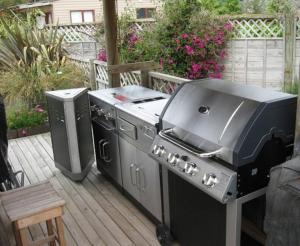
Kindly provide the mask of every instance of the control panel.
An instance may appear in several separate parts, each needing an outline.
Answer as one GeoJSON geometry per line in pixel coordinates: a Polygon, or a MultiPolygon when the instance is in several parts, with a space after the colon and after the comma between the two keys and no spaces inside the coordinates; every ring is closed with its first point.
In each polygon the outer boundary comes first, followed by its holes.
{"type": "Polygon", "coordinates": [[[187,181],[222,203],[226,203],[230,200],[235,198],[237,193],[237,189],[236,185],[237,175],[234,171],[229,169],[212,159],[208,158],[200,158],[164,139],[157,135],[152,145],[150,155],[160,163],[187,181]]]}
{"type": "Polygon", "coordinates": [[[92,118],[102,118],[108,121],[110,121],[116,119],[116,113],[114,107],[99,100],[90,96],[90,106],[91,114],[92,118]]]}

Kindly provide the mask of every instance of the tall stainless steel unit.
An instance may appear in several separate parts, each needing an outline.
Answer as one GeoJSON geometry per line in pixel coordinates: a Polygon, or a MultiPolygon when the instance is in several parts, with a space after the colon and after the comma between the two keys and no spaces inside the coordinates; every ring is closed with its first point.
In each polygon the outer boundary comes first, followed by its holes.
{"type": "Polygon", "coordinates": [[[94,154],[92,142],[92,135],[90,117],[90,111],[87,90],[86,88],[81,88],[77,89],[50,91],[46,92],[46,94],[48,105],[49,119],[51,130],[51,136],[56,167],[73,180],[82,180],[88,173],[94,161],[94,154]]]}
{"type": "MultiPolygon", "coordinates": [[[[265,188],[269,180],[269,172],[270,168],[285,161],[287,157],[291,156],[295,122],[297,98],[291,95],[251,86],[237,85],[227,81],[206,79],[183,84],[172,97],[161,115],[161,130],[155,139],[152,148],[151,155],[163,165],[163,180],[165,212],[165,223],[170,226],[171,231],[177,240],[183,245],[195,245],[236,246],[240,245],[242,220],[246,219],[255,224],[258,228],[262,228],[264,212],[264,198],[265,188]]],[[[248,245],[248,237],[243,245],[248,245]]]]}
{"type": "Polygon", "coordinates": [[[157,133],[158,122],[160,113],[168,100],[169,96],[158,92],[155,98],[150,99],[135,101],[131,103],[116,105],[118,122],[120,155],[122,169],[123,185],[124,189],[152,215],[159,221],[162,221],[162,214],[161,191],[160,178],[159,163],[150,158],[147,154],[157,133]]]}
{"type": "Polygon", "coordinates": [[[90,106],[91,104],[92,123],[94,135],[94,143],[97,163],[97,167],[101,172],[112,180],[121,187],[123,186],[122,177],[122,172],[120,162],[119,151],[118,132],[116,118],[117,120],[115,105],[122,104],[142,100],[152,100],[150,99],[162,94],[140,86],[133,86],[128,86],[116,88],[113,88],[89,92],[90,106]]]}

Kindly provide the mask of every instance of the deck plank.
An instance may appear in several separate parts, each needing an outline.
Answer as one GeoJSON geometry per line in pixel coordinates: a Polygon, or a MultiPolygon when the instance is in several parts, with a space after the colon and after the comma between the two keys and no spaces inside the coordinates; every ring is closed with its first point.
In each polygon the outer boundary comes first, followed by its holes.
{"type": "MultiPolygon", "coordinates": [[[[133,245],[159,245],[156,239],[155,232],[155,225],[142,214],[138,209],[101,175],[99,171],[95,168],[90,172],[87,178],[80,183],[72,181],[64,176],[55,166],[53,159],[53,155],[50,134],[46,134],[38,135],[9,141],[9,158],[14,170],[23,170],[25,174],[25,185],[32,184],[49,179],[57,192],[63,197],[66,202],[65,213],[63,216],[63,221],[66,229],[65,234],[68,246],[111,245],[122,245],[126,246],[133,245]]],[[[42,224],[30,228],[28,235],[33,239],[37,239],[41,237],[46,233],[46,226],[42,224]]]]}

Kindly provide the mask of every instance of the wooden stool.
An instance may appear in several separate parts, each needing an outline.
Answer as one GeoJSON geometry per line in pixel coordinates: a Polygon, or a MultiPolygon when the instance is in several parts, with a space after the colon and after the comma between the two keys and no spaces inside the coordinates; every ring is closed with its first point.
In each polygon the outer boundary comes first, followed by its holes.
{"type": "Polygon", "coordinates": [[[13,224],[17,245],[24,246],[38,246],[47,243],[51,246],[55,246],[55,240],[57,240],[60,246],[65,246],[64,229],[62,219],[63,209],[65,202],[57,193],[52,186],[50,182],[45,182],[25,187],[6,192],[1,195],[1,200],[4,208],[11,223],[13,224]],[[46,222],[48,234],[48,236],[42,239],[29,243],[27,240],[26,229],[30,226],[41,222],[46,222]],[[57,232],[57,237],[55,234],[52,222],[53,218],[55,220],[57,232]]]}

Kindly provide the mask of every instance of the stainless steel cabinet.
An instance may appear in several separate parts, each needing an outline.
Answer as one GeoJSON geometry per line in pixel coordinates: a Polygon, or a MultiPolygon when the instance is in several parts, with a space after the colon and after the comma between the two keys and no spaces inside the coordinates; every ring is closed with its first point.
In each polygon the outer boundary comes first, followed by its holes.
{"type": "Polygon", "coordinates": [[[136,171],[137,167],[136,160],[135,151],[136,153],[136,147],[130,144],[125,140],[123,138],[119,138],[120,157],[121,161],[122,172],[123,186],[125,190],[137,200],[139,200],[139,191],[137,187],[137,178],[136,171]]]}
{"type": "Polygon", "coordinates": [[[131,144],[122,138],[119,138],[120,150],[120,155],[122,170],[123,185],[124,189],[142,205],[156,218],[160,221],[162,220],[161,200],[160,189],[159,164],[152,159],[145,153],[141,151],[131,144]]]}

